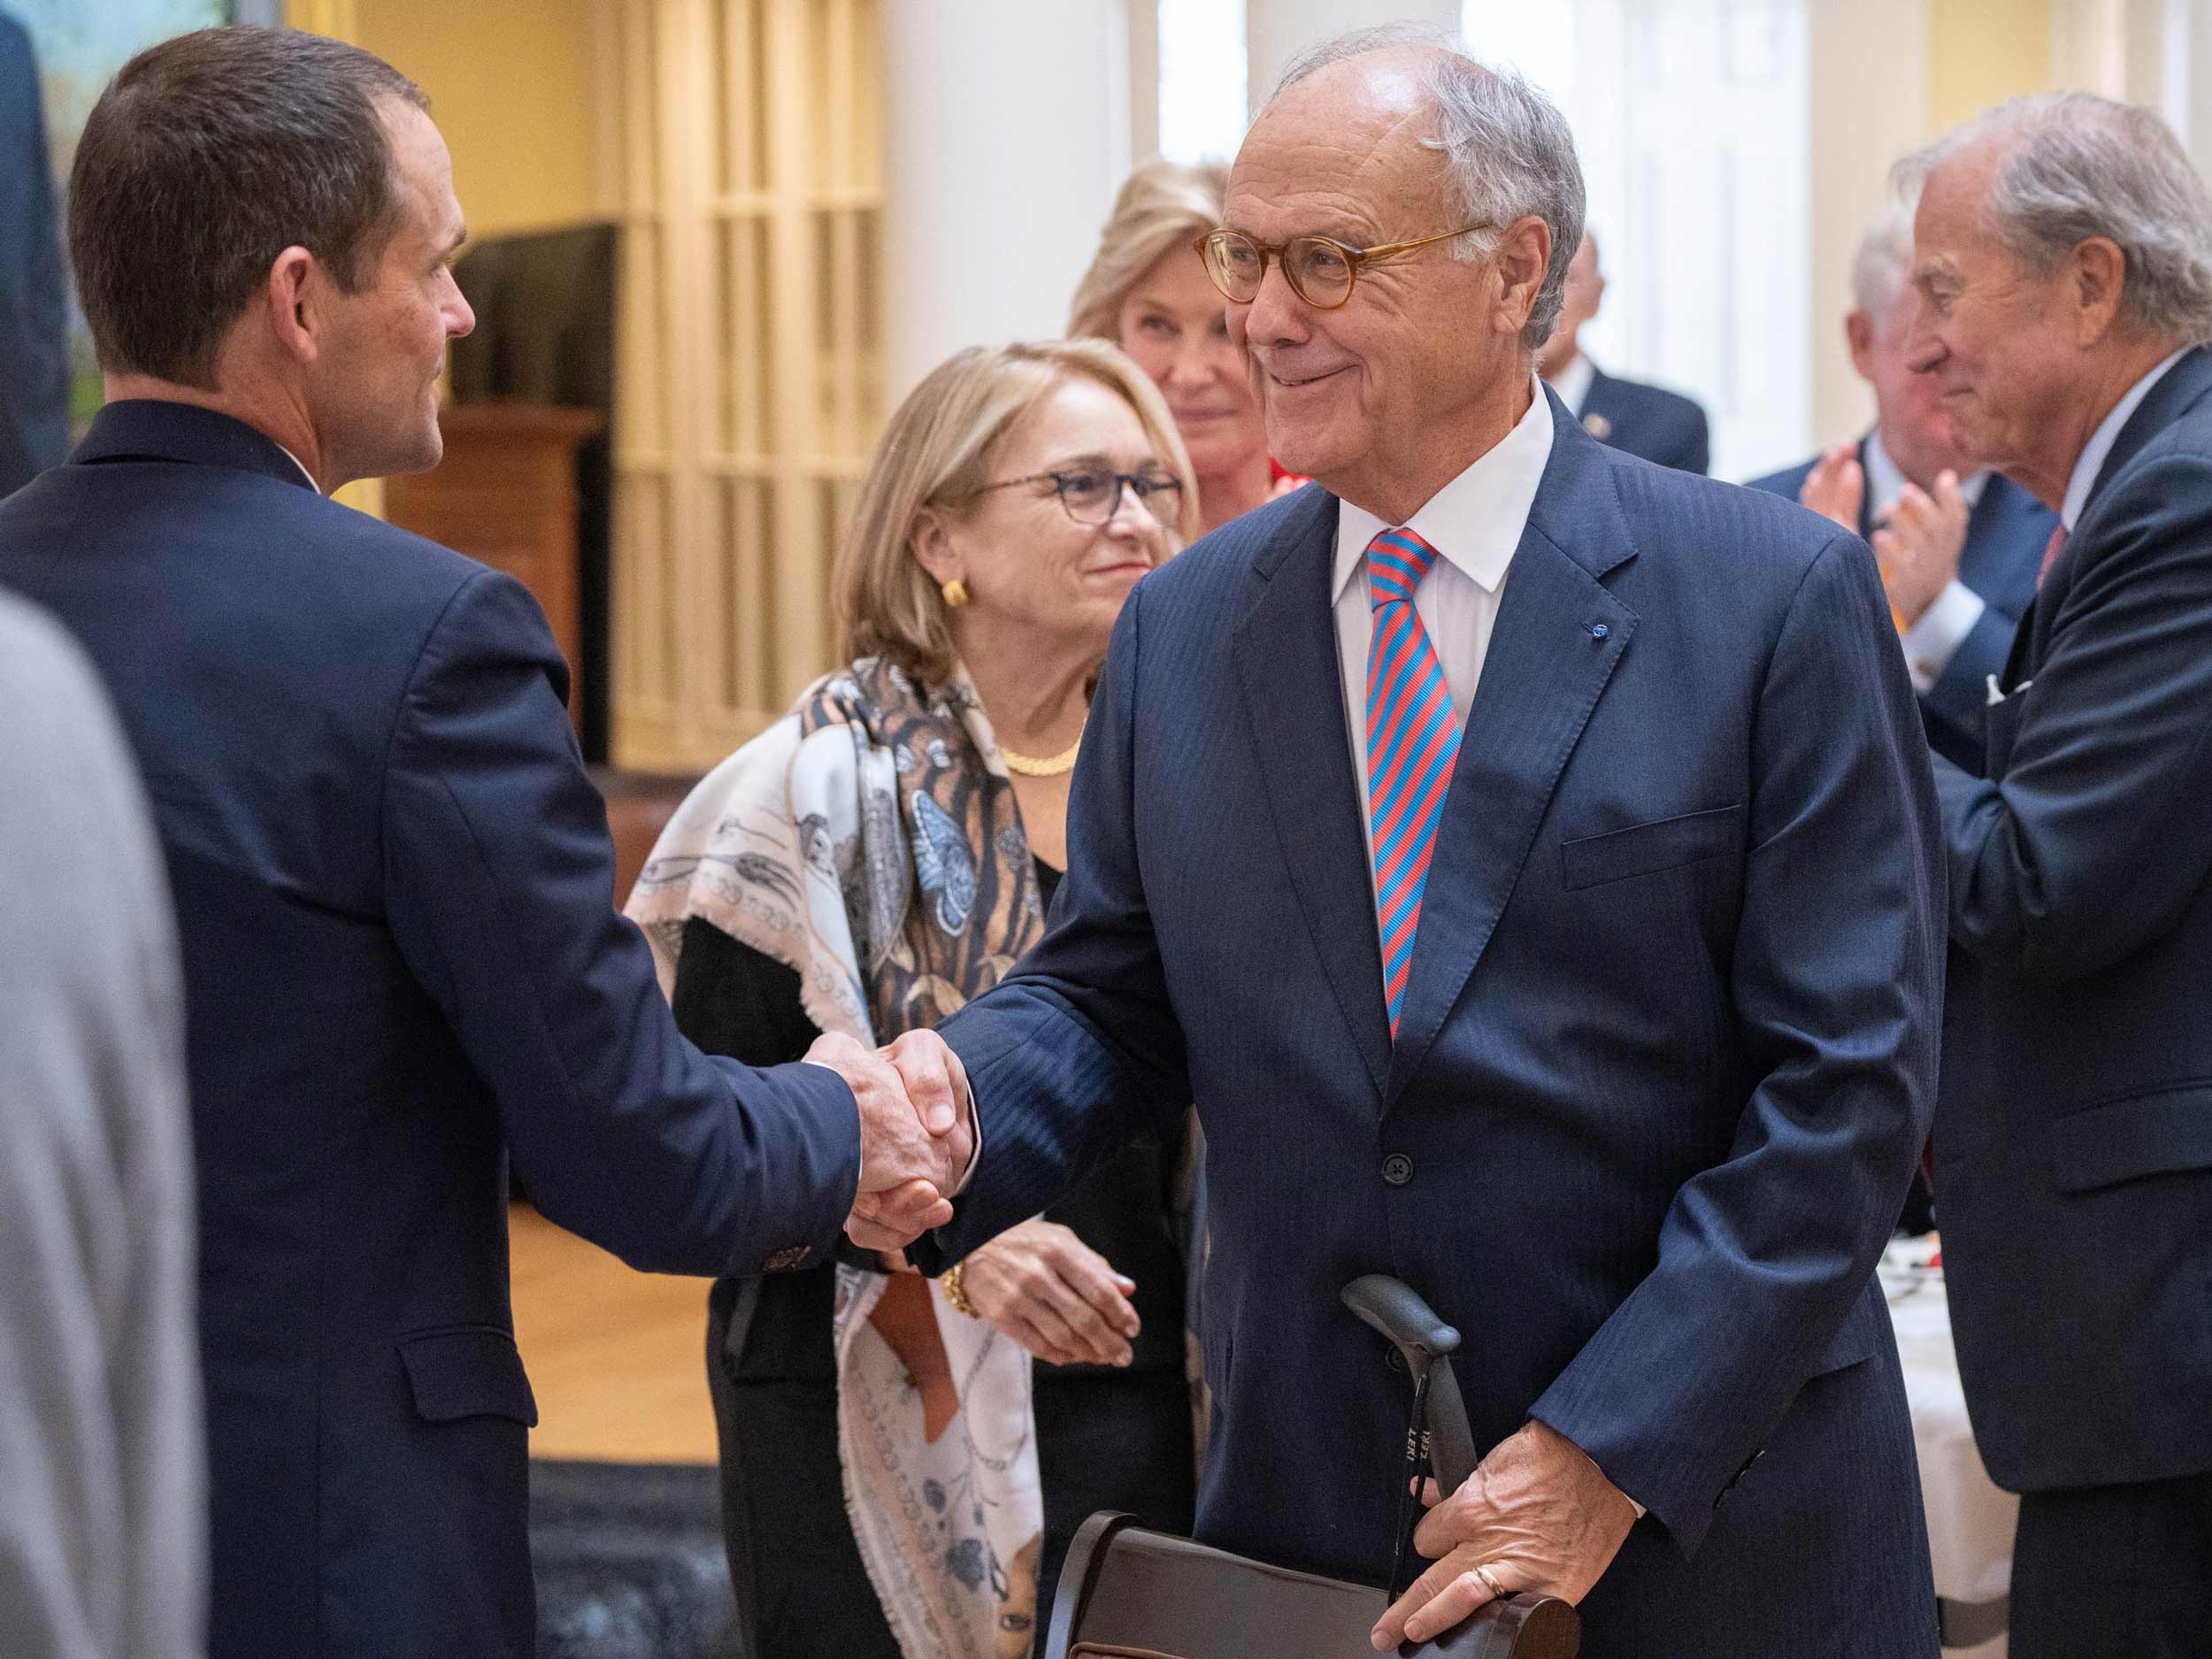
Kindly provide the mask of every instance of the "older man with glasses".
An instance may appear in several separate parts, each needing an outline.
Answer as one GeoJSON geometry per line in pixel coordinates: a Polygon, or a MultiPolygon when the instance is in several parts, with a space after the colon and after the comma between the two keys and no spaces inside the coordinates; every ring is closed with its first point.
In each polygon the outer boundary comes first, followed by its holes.
{"type": "Polygon", "coordinates": [[[1039,1207],[1133,1130],[1201,1103],[1210,1183],[1203,1340],[1213,1409],[1197,1532],[1239,1553],[1383,1583],[1396,1555],[1408,1384],[1337,1294],[1356,1274],[1395,1273],[1468,1335],[1457,1376],[1486,1457],[1414,1531],[1430,1566],[1374,1627],[1376,1647],[1437,1636],[1494,1595],[1538,1590],[1581,1602],[1591,1659],[1934,1655],[1934,1599],[1897,1358],[1873,1273],[1933,1105],[1940,956],[1939,843],[1924,746],[1872,557],[1859,538],[1786,503],[1638,461],[1591,439],[1533,378],[1584,222],[1583,187],[1569,129],[1542,96],[1429,34],[1394,28],[1322,45],[1290,70],[1235,160],[1223,226],[1202,242],[1280,461],[1318,483],[1230,524],[1140,584],[1122,613],[1093,710],[1070,813],[1071,866],[1047,936],[1022,969],[941,1028],[967,1069],[988,1148],[952,1223],[918,1248],[949,1261],[1039,1207]]]}

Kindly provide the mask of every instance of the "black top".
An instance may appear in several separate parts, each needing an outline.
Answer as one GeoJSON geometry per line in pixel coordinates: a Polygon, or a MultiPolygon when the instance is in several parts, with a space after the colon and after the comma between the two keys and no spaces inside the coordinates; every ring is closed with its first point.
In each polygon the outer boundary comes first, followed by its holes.
{"type": "MultiPolygon", "coordinates": [[[[1182,1367],[1183,1268],[1171,1227],[1171,1202],[1178,1148],[1148,1133],[1110,1158],[1065,1199],[1045,1212],[1046,1218],[1067,1227],[1138,1286],[1133,1300],[1142,1324],[1128,1371],[1182,1367]]],[[[695,917],[686,923],[673,998],[677,1025],[701,1048],[764,1067],[800,1059],[820,1033],[803,1008],[798,972],[695,917]]],[[[736,1372],[752,1379],[834,1377],[834,1357],[827,1337],[834,1296],[834,1271],[828,1266],[766,1276],[736,1372]]],[[[1048,907],[1062,873],[1039,858],[1035,863],[1041,902],[1048,907]]],[[[1041,1379],[1108,1370],[1093,1365],[1041,1369],[1041,1379]]]]}

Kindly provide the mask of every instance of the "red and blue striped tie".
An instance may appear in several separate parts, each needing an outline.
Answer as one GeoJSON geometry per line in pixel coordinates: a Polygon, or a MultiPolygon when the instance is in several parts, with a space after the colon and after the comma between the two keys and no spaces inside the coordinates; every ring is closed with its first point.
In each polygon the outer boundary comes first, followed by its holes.
{"type": "Polygon", "coordinates": [[[1389,529],[1378,534],[1366,548],[1373,628],[1367,663],[1366,741],[1369,804],[1384,983],[1392,1033],[1395,1039],[1436,831],[1462,735],[1442,668],[1413,603],[1415,590],[1439,555],[1409,529],[1389,529]]]}

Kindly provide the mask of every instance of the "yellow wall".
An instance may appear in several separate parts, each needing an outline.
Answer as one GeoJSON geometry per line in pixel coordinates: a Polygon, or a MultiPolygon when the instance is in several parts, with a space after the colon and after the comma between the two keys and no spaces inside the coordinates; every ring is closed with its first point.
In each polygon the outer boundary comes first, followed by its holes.
{"type": "Polygon", "coordinates": [[[511,231],[549,227],[593,217],[602,210],[596,186],[599,139],[592,0],[288,0],[287,17],[292,25],[338,35],[378,54],[423,87],[454,158],[456,184],[473,240],[511,231]]]}
{"type": "Polygon", "coordinates": [[[1930,131],[1939,133],[2007,98],[2047,88],[2052,81],[2052,11],[2050,0],[1930,0],[1928,13],[1930,131]]]}
{"type": "MultiPolygon", "coordinates": [[[[473,241],[511,231],[548,227],[595,216],[603,205],[597,200],[598,104],[593,70],[593,0],[287,0],[287,22],[353,42],[378,54],[424,88],[453,157],[457,188],[473,241]]],[[[380,479],[347,486],[337,499],[381,516],[383,498],[380,479]]]]}
{"type": "Polygon", "coordinates": [[[597,128],[591,0],[352,0],[357,18],[357,43],[383,58],[423,87],[454,158],[457,190],[473,238],[575,222],[596,212],[597,128]]]}

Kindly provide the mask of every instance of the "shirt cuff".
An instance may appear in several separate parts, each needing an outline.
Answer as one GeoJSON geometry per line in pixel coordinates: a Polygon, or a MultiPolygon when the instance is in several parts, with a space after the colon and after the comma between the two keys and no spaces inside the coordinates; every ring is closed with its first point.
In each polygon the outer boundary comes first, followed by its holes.
{"type": "Polygon", "coordinates": [[[1911,681],[1917,695],[1927,695],[1941,678],[1955,654],[1978,625],[1986,609],[1986,601],[1955,578],[1924,613],[1902,635],[1901,642],[1911,681]]]}
{"type": "Polygon", "coordinates": [[[977,1109],[972,1094],[967,1110],[972,1138],[971,1155],[955,1192],[951,1196],[957,1197],[967,1190],[979,1161],[983,1148],[983,1133],[979,1112],[977,1109]]]}

